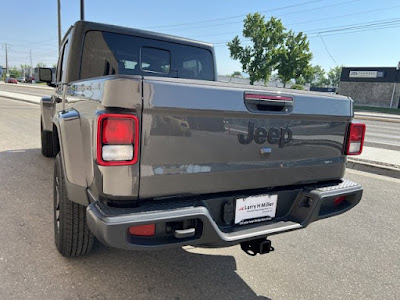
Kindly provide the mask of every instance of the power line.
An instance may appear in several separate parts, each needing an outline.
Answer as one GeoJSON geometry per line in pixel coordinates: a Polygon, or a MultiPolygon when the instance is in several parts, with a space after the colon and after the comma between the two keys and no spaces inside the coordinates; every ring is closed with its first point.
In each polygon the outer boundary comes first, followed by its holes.
{"type": "MultiPolygon", "coordinates": [[[[349,31],[362,29],[374,27],[379,28],[384,28],[395,25],[400,24],[400,18],[396,18],[392,19],[388,19],[378,20],[370,22],[357,23],[339,26],[333,27],[324,28],[316,29],[308,31],[304,31],[303,33],[308,34],[316,34],[318,37],[320,33],[321,34],[325,36],[328,33],[349,31]]],[[[222,44],[230,42],[228,41],[223,41],[219,42],[215,42],[212,44],[222,44]]],[[[252,40],[248,39],[244,39],[243,41],[245,42],[249,42],[252,40]]]]}
{"type": "MultiPolygon", "coordinates": [[[[161,28],[178,27],[188,25],[198,24],[202,24],[211,22],[227,20],[238,18],[242,18],[246,16],[246,14],[242,15],[238,15],[229,17],[222,18],[212,19],[201,21],[192,22],[184,23],[169,25],[156,26],[144,27],[149,29],[154,28],[161,28]]],[[[295,7],[310,4],[317,2],[321,2],[324,0],[312,0],[314,1],[309,1],[292,5],[277,8],[269,10],[261,11],[259,12],[262,13],[271,12],[295,7]]]]}
{"type": "Polygon", "coordinates": [[[335,60],[327,47],[323,38],[321,34],[319,34],[319,35],[324,46],[327,52],[332,60],[335,64],[336,66],[337,64],[336,60],[335,60]]]}
{"type": "MultiPolygon", "coordinates": [[[[353,2],[357,2],[362,0],[347,0],[349,1],[338,2],[340,3],[335,3],[318,7],[315,7],[310,9],[304,10],[305,9],[283,14],[275,16],[278,17],[294,14],[317,10],[326,8],[336,6],[353,2]]],[[[179,30],[184,30],[199,29],[206,28],[215,27],[234,24],[243,23],[243,20],[239,21],[227,22],[216,24],[207,25],[201,26],[195,26],[191,27],[179,28],[179,30]]],[[[195,23],[184,23],[187,25],[179,24],[173,25],[176,26],[182,26],[191,25],[195,23]]],[[[163,28],[160,26],[156,27],[145,27],[149,29],[152,28],[163,28]]],[[[261,11],[261,13],[270,12],[268,11],[261,11]]],[[[241,17],[246,16],[245,14],[241,17]]],[[[205,21],[203,22],[207,22],[209,21],[205,21]]]]}
{"type": "Polygon", "coordinates": [[[346,25],[330,27],[326,28],[307,31],[303,32],[309,34],[316,33],[327,33],[331,32],[347,30],[352,29],[356,29],[366,27],[376,26],[390,24],[395,24],[400,22],[400,18],[396,18],[392,19],[383,19],[370,22],[366,22],[350,24],[346,25]]]}
{"type": "MultiPolygon", "coordinates": [[[[286,26],[304,24],[328,20],[340,18],[343,18],[356,15],[363,14],[380,11],[398,8],[400,7],[400,4],[396,6],[388,7],[379,9],[369,10],[359,11],[355,13],[340,15],[334,16],[327,18],[315,19],[302,22],[298,22],[294,23],[286,24],[286,26]]],[[[212,34],[195,35],[193,38],[205,37],[214,36],[228,35],[237,34],[237,30],[236,32],[228,32],[212,34]]]]}
{"type": "MultiPolygon", "coordinates": [[[[322,36],[326,37],[338,35],[348,34],[361,32],[365,32],[379,30],[383,29],[400,28],[400,24],[393,24],[391,25],[387,25],[374,28],[367,28],[356,30],[352,30],[327,34],[323,34],[321,33],[322,36]]],[[[229,42],[227,41],[225,42],[213,43],[215,47],[219,47],[224,46],[229,42]]],[[[310,39],[319,37],[320,33],[318,33],[307,37],[310,39]]],[[[251,41],[246,41],[241,45],[246,46],[251,45],[251,41]]]]}
{"type": "Polygon", "coordinates": [[[400,5],[396,5],[398,6],[395,6],[383,8],[378,9],[361,11],[354,13],[336,16],[328,17],[330,18],[315,19],[307,21],[287,24],[287,26],[304,24],[316,22],[323,21],[340,18],[362,14],[373,12],[381,11],[386,10],[397,8],[399,8],[400,6],[400,5]]]}
{"type": "MultiPolygon", "coordinates": [[[[396,24],[392,25],[388,25],[372,28],[368,28],[357,30],[352,30],[344,32],[340,32],[329,34],[324,34],[322,35],[326,37],[330,36],[346,34],[356,33],[361,32],[365,32],[379,30],[384,29],[399,28],[400,26],[400,24],[396,24]]],[[[312,36],[308,37],[310,38],[314,38],[319,37],[319,34],[312,36]]]]}

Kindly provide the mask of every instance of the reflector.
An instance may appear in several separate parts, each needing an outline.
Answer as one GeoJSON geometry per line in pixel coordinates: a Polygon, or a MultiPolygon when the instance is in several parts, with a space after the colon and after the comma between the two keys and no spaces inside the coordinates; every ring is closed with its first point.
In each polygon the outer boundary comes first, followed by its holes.
{"type": "Polygon", "coordinates": [[[130,226],[129,229],[129,234],[137,236],[154,236],[155,234],[155,224],[145,224],[147,225],[142,225],[130,226]]]}
{"type": "Polygon", "coordinates": [[[338,206],[339,205],[345,200],[345,196],[338,196],[340,197],[336,197],[334,201],[334,206],[338,206]]]}

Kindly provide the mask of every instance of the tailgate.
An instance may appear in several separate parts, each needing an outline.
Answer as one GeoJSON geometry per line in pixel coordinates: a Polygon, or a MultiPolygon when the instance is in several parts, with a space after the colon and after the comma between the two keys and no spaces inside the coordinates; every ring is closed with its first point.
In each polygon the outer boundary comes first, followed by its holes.
{"type": "Polygon", "coordinates": [[[291,185],[341,178],[344,172],[346,157],[343,153],[344,139],[352,113],[351,100],[343,97],[286,91],[281,94],[276,90],[247,86],[238,87],[219,83],[173,79],[154,78],[144,78],[143,87],[143,108],[140,171],[141,175],[139,194],[141,198],[148,198],[178,195],[191,195],[291,185]],[[269,105],[258,105],[259,101],[268,99],[269,105]],[[262,95],[263,100],[258,99],[256,95],[262,95]]]}

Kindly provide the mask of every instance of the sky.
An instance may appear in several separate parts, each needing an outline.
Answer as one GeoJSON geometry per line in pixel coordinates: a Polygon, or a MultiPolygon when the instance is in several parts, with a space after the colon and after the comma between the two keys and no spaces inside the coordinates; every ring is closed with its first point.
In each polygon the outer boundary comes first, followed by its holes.
{"type": "MultiPolygon", "coordinates": [[[[327,71],[335,65],[368,67],[379,66],[396,66],[400,60],[400,0],[293,0],[279,1],[275,0],[219,1],[204,0],[200,1],[154,0],[139,1],[129,0],[85,0],[85,20],[155,31],[213,43],[215,47],[218,73],[225,75],[241,70],[240,63],[230,58],[227,42],[237,35],[243,40],[241,34],[243,27],[243,20],[248,13],[260,12],[268,19],[273,16],[281,19],[285,27],[296,32],[303,32],[308,35],[313,56],[312,65],[320,65],[327,71]]],[[[7,44],[9,65],[18,67],[22,64],[30,65],[30,50],[33,66],[40,62],[52,67],[57,61],[58,52],[57,39],[57,0],[33,0],[8,1],[2,0],[0,7],[1,14],[0,45],[0,66],[5,66],[5,44],[7,44]]],[[[62,33],[65,33],[72,24],[80,18],[80,0],[61,0],[62,33]]]]}

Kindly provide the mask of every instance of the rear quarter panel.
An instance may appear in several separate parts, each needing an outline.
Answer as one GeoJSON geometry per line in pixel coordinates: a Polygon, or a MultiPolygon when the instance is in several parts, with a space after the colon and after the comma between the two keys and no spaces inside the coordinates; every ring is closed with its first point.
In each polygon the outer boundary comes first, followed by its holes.
{"type": "MultiPolygon", "coordinates": [[[[135,114],[140,116],[141,108],[141,79],[133,76],[110,76],[74,82],[66,86],[66,111],[61,113],[75,116],[75,121],[69,120],[61,131],[61,142],[66,174],[69,181],[85,189],[89,187],[93,196],[98,199],[99,197],[136,199],[138,195],[139,181],[139,165],[125,166],[97,166],[96,158],[97,115],[106,112],[135,114]]],[[[58,107],[59,112],[62,107],[58,107]]]]}

